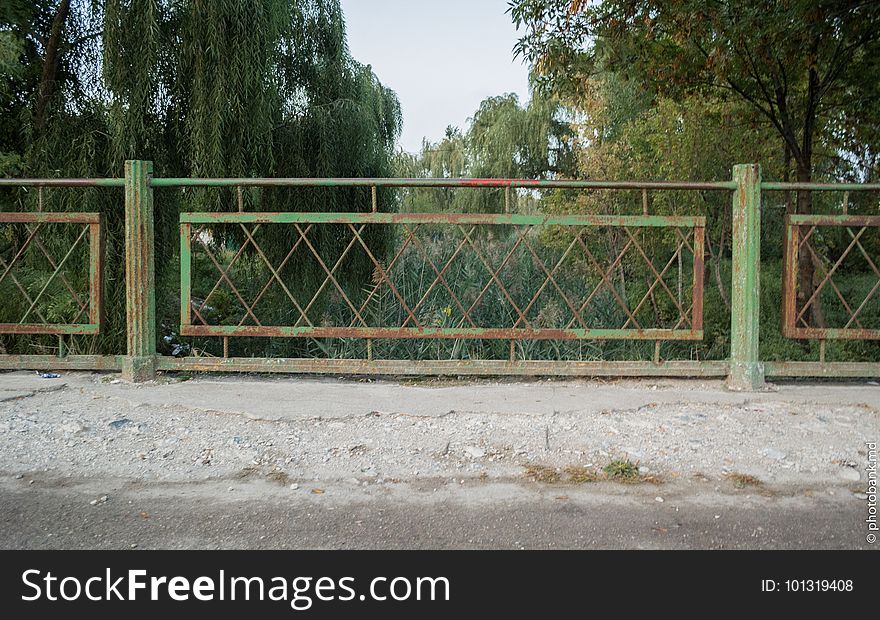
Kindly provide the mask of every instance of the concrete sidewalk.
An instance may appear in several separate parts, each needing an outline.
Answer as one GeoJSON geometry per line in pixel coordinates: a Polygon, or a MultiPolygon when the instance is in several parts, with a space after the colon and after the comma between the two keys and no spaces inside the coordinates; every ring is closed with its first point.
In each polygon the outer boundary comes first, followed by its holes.
{"type": "MultiPolygon", "coordinates": [[[[499,539],[515,549],[520,529],[501,506],[546,524],[575,522],[589,512],[608,524],[582,539],[548,529],[526,546],[548,547],[590,545],[748,546],[753,545],[857,546],[865,504],[867,444],[880,438],[880,386],[868,382],[839,384],[792,384],[753,394],[727,392],[720,382],[668,380],[482,382],[418,381],[362,381],[334,378],[201,376],[183,382],[170,376],[146,385],[125,384],[112,374],[72,373],[46,380],[32,373],[0,373],[0,474],[5,530],[2,546],[84,546],[83,532],[62,533],[64,522],[101,524],[117,546],[127,539],[112,519],[133,506],[156,503],[170,519],[188,510],[207,526],[219,514],[238,514],[247,532],[241,540],[259,544],[257,507],[284,524],[286,545],[320,546],[315,529],[284,520],[318,514],[341,527],[366,510],[414,517],[412,528],[425,528],[410,546],[426,546],[432,540],[449,547],[492,545],[491,537],[468,538],[453,524],[498,517],[499,539]],[[646,524],[672,510],[687,512],[695,528],[710,534],[700,539],[692,529],[654,541],[646,524]],[[787,518],[811,519],[850,533],[832,545],[827,535],[784,527],[787,518]],[[639,467],[627,485],[607,478],[603,470],[612,461],[639,467]],[[742,538],[745,526],[764,520],[778,530],[777,537],[742,538]],[[631,510],[640,534],[629,540],[613,519],[622,510],[631,510]],[[45,513],[61,521],[57,527],[44,524],[53,541],[33,536],[45,513]],[[712,526],[717,513],[729,521],[723,535],[712,526]]],[[[151,530],[139,544],[150,546],[224,546],[230,538],[197,536],[188,527],[161,532],[151,530]]],[[[382,546],[382,537],[373,537],[368,545],[382,546]]]]}

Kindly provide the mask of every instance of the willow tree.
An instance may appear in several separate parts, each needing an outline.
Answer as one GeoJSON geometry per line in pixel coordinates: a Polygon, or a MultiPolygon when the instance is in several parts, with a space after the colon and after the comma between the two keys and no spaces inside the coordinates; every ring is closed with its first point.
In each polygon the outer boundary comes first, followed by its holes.
{"type": "MultiPolygon", "coordinates": [[[[484,98],[471,118],[466,133],[453,126],[447,127],[444,137],[436,142],[424,139],[419,155],[399,154],[397,162],[397,173],[404,176],[515,178],[537,179],[570,177],[574,172],[573,131],[559,100],[536,92],[527,104],[521,104],[515,93],[506,94],[484,98]]],[[[448,188],[439,188],[432,191],[413,191],[405,198],[407,207],[419,210],[450,209],[467,211],[500,212],[505,207],[504,191],[457,192],[448,188]]]]}
{"type": "MultiPolygon", "coordinates": [[[[21,139],[7,150],[22,154],[25,174],[119,176],[124,159],[152,159],[156,176],[388,176],[400,122],[400,108],[394,93],[380,84],[370,68],[354,60],[347,48],[344,19],[338,0],[40,0],[34,3],[13,0],[14,8],[0,13],[0,32],[22,33],[10,43],[20,45],[21,75],[12,77],[14,94],[7,99],[20,106],[25,129],[14,134],[21,139]]],[[[158,281],[172,282],[178,208],[228,210],[236,208],[235,196],[221,191],[177,192],[156,190],[158,281]]],[[[273,190],[246,193],[247,208],[268,210],[369,209],[369,192],[342,190],[273,190]]],[[[293,233],[269,227],[265,249],[272,257],[286,254],[293,233]]],[[[313,239],[326,261],[344,244],[338,231],[326,230],[313,239]]],[[[314,261],[302,261],[300,272],[289,277],[306,286],[321,275],[314,261]]],[[[353,281],[368,277],[369,266],[363,258],[340,272],[353,281]]],[[[121,202],[116,195],[102,209],[115,211],[111,222],[120,222],[121,202]]],[[[374,231],[366,231],[377,255],[385,239],[374,231]]],[[[108,304],[117,314],[122,311],[121,298],[108,304]]]]}
{"type": "Polygon", "coordinates": [[[517,95],[512,93],[484,99],[472,118],[468,138],[474,161],[474,174],[478,176],[533,178],[537,179],[555,176],[567,177],[573,173],[572,139],[574,135],[565,111],[558,99],[544,96],[542,92],[535,92],[526,105],[520,104],[517,95]]]}

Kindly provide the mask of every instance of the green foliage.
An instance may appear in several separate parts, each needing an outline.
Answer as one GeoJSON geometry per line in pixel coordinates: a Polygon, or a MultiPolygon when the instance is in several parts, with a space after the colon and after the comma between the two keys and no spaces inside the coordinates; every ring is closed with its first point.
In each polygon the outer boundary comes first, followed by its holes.
{"type": "Polygon", "coordinates": [[[638,477],[639,473],[638,465],[627,459],[617,459],[613,460],[603,467],[603,471],[609,479],[621,481],[630,481],[634,480],[638,477]]]}
{"type": "MultiPolygon", "coordinates": [[[[338,0],[70,0],[42,0],[36,3],[14,0],[0,10],[0,175],[121,177],[123,159],[152,159],[156,176],[320,176],[388,176],[402,114],[395,94],[380,83],[370,68],[354,60],[347,49],[344,20],[338,0]],[[55,80],[44,81],[52,23],[62,21],[55,80]],[[45,126],[37,127],[33,116],[42,93],[50,93],[45,126]]],[[[156,280],[173,282],[179,210],[236,210],[236,195],[224,190],[180,191],[156,191],[156,280]]],[[[105,262],[108,282],[122,282],[122,199],[117,190],[53,190],[45,192],[47,210],[96,210],[104,212],[108,257],[105,262]]],[[[255,210],[329,210],[369,209],[369,195],[360,190],[273,190],[244,192],[246,208],[255,210]]],[[[106,351],[118,352],[125,326],[124,287],[108,285],[106,351]]],[[[290,232],[276,231],[263,239],[269,259],[280,260],[291,246],[290,232]]],[[[35,192],[18,191],[0,194],[0,208],[35,208],[35,192]]],[[[297,273],[289,275],[291,288],[322,277],[318,265],[306,262],[297,273]]],[[[317,249],[331,255],[340,251],[337,234],[323,231],[311,238],[317,249]]],[[[173,297],[161,297],[159,313],[162,326],[174,325],[179,312],[173,297]]],[[[356,281],[370,277],[369,266],[361,260],[339,276],[356,281]]],[[[243,233],[218,229],[211,236],[217,245],[242,242],[243,233]]],[[[377,229],[364,234],[379,256],[386,242],[377,229]]],[[[393,196],[381,191],[379,201],[386,209],[393,196]]]]}
{"type": "MultiPolygon", "coordinates": [[[[448,177],[728,180],[733,163],[758,161],[767,177],[873,180],[878,172],[880,129],[880,9],[876,3],[793,0],[763,2],[513,0],[511,16],[525,31],[516,51],[531,62],[536,86],[528,104],[507,93],[483,100],[464,131],[451,126],[437,143],[426,139],[419,154],[393,153],[402,118],[396,96],[348,52],[339,0],[9,0],[0,7],[0,176],[119,176],[124,158],[152,159],[158,176],[448,177]],[[52,31],[62,24],[55,64],[49,62],[52,31]]],[[[255,308],[265,324],[293,325],[302,319],[281,286],[263,287],[285,256],[279,278],[299,301],[311,300],[309,318],[317,325],[348,325],[353,319],[345,294],[373,325],[401,325],[409,316],[360,248],[343,255],[353,238],[345,226],[316,226],[307,237],[326,265],[337,266],[338,291],[305,244],[288,254],[299,235],[289,227],[265,226],[252,232],[259,252],[237,226],[205,227],[193,255],[194,298],[209,325],[238,325],[245,313],[238,295],[260,300],[255,308]],[[210,294],[219,273],[205,251],[212,252],[240,290],[222,283],[210,294]]],[[[624,299],[645,324],[669,326],[678,322],[676,303],[689,302],[690,254],[673,261],[663,281],[673,294],[649,293],[654,275],[633,249],[606,275],[579,251],[562,258],[573,240],[571,230],[550,229],[527,237],[536,255],[548,265],[564,262],[555,280],[574,300],[583,300],[604,275],[608,278],[583,319],[589,326],[620,327],[627,319],[615,298],[624,299]]],[[[245,209],[268,211],[369,211],[370,191],[363,188],[243,189],[156,190],[156,254],[160,335],[175,340],[179,314],[179,211],[245,209]]],[[[730,194],[706,192],[649,192],[650,213],[707,215],[704,341],[662,344],[663,359],[724,359],[729,350],[730,194]]],[[[378,192],[380,211],[642,213],[641,192],[519,191],[429,188],[378,192]]],[[[72,349],[119,353],[125,332],[121,190],[52,189],[42,194],[47,209],[104,213],[107,322],[100,339],[71,338],[72,349]]],[[[816,359],[818,345],[783,338],[779,332],[782,214],[795,208],[784,194],[765,194],[762,248],[762,356],[766,359],[816,359]]],[[[492,284],[483,259],[467,245],[447,271],[448,286],[480,326],[513,326],[519,318],[503,292],[492,284]]],[[[500,273],[511,295],[536,327],[570,328],[571,311],[524,245],[500,273]]],[[[443,285],[421,298],[437,274],[414,245],[400,255],[391,279],[425,326],[464,326],[465,316],[443,285]]],[[[375,358],[507,359],[510,342],[494,340],[382,340],[371,344],[375,358]]],[[[519,341],[513,346],[520,359],[651,359],[653,342],[519,341]]],[[[366,341],[234,338],[232,355],[365,357],[366,341]]],[[[425,225],[417,232],[430,261],[442,267],[462,241],[456,227],[425,225]]],[[[472,241],[496,267],[517,240],[510,228],[487,225],[471,232],[472,241]]],[[[835,284],[856,303],[871,293],[876,279],[854,251],[835,284]]],[[[600,265],[608,266],[628,244],[620,228],[587,230],[582,237],[600,265]]],[[[360,233],[379,262],[387,265],[406,238],[388,227],[364,226],[360,233]]],[[[58,281],[47,289],[39,309],[47,320],[70,320],[77,310],[58,281]]],[[[641,237],[645,253],[662,266],[680,241],[672,230],[641,237]]],[[[34,296],[53,271],[38,257],[28,257],[18,276],[21,287],[34,296]]],[[[877,344],[856,341],[828,344],[828,359],[876,360],[877,344]]],[[[0,191],[0,209],[34,210],[41,199],[37,191],[0,191]]],[[[815,233],[814,240],[822,257],[837,256],[849,243],[843,230],[815,233]]],[[[800,193],[796,210],[840,211],[839,198],[800,193]]],[[[829,286],[820,297],[829,324],[845,324],[847,316],[829,286]]],[[[4,338],[7,350],[52,350],[52,339],[4,338]]],[[[876,197],[850,196],[849,213],[875,214],[876,197]]],[[[880,314],[880,298],[866,302],[862,319],[870,327],[880,314]]],[[[193,340],[195,349],[219,355],[219,338],[193,340]]],[[[11,321],[28,307],[9,301],[0,310],[11,321]]],[[[6,279],[0,293],[7,300],[19,295],[15,283],[6,279]]],[[[55,251],[72,241],[67,231],[49,239],[55,251]]],[[[876,257],[880,239],[864,237],[865,252],[876,257]]],[[[0,252],[21,240],[3,237],[0,252]]]]}
{"type": "MultiPolygon", "coordinates": [[[[435,143],[425,139],[420,153],[415,155],[403,152],[397,155],[395,170],[397,176],[447,178],[467,177],[486,178],[523,178],[536,179],[566,177],[574,174],[575,160],[573,147],[574,134],[565,109],[558,99],[535,94],[526,105],[521,105],[516,95],[511,93],[484,99],[471,119],[466,133],[455,127],[448,127],[443,138],[435,143]]],[[[447,188],[411,189],[401,193],[400,208],[405,211],[426,212],[460,211],[481,212],[502,212],[508,200],[512,209],[526,213],[536,197],[528,192],[512,192],[507,198],[502,190],[458,190],[447,188]]]]}
{"type": "MultiPolygon", "coordinates": [[[[525,30],[515,50],[530,61],[545,86],[581,98],[589,78],[604,72],[618,73],[643,84],[646,91],[682,100],[700,92],[747,102],[773,129],[797,164],[799,180],[808,180],[813,171],[814,146],[843,145],[847,140],[833,140],[835,131],[852,136],[867,134],[860,126],[873,96],[877,94],[880,42],[880,8],[879,4],[833,0],[733,0],[708,3],[698,0],[672,2],[631,0],[605,0],[591,4],[580,0],[516,0],[511,3],[512,19],[525,30]]],[[[876,126],[875,120],[866,122],[872,132],[876,126]]]]}

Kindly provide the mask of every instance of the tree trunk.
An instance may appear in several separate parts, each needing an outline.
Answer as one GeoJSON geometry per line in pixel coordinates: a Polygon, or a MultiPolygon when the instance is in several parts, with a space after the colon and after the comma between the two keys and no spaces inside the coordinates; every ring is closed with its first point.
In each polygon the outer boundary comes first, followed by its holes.
{"type": "Polygon", "coordinates": [[[61,0],[52,22],[49,36],[46,45],[42,74],[35,108],[34,121],[35,127],[38,132],[42,132],[46,124],[49,106],[54,90],[59,61],[59,49],[62,42],[63,29],[69,13],[70,0],[61,0]]]}
{"type": "MultiPolygon", "coordinates": [[[[792,159],[791,149],[788,143],[784,141],[783,168],[783,182],[790,182],[790,175],[792,159]]],[[[793,205],[791,198],[791,192],[785,190],[784,195],[784,201],[785,213],[788,214],[794,213],[792,209],[793,205]]]]}
{"type": "MultiPolygon", "coordinates": [[[[815,260],[805,244],[799,251],[798,262],[799,269],[798,276],[798,283],[797,302],[798,313],[812,296],[817,284],[816,279],[816,269],[817,265],[815,260]]],[[[811,327],[826,327],[822,308],[821,299],[817,297],[811,304],[809,312],[806,318],[811,327]]],[[[796,213],[801,214],[812,214],[812,192],[808,190],[798,190],[797,195],[796,213]]],[[[805,183],[812,181],[811,168],[811,161],[799,161],[797,167],[797,182],[805,183]]]]}
{"type": "Polygon", "coordinates": [[[713,269],[716,283],[720,296],[725,307],[728,311],[731,309],[729,297],[725,289],[721,272],[721,262],[726,242],[727,226],[723,220],[721,230],[717,253],[712,250],[710,235],[705,236],[713,262],[713,269]]]}

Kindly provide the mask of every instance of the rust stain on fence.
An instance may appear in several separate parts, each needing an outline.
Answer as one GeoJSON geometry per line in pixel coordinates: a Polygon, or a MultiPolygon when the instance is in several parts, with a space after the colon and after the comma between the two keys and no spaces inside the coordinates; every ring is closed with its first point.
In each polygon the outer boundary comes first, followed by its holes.
{"type": "Polygon", "coordinates": [[[19,248],[13,248],[13,256],[8,262],[0,257],[0,283],[9,278],[26,303],[27,309],[17,322],[0,323],[0,333],[25,334],[89,335],[100,333],[102,318],[102,248],[101,215],[96,213],[36,212],[1,212],[0,224],[23,224],[27,236],[19,248]],[[43,315],[39,304],[56,278],[63,284],[79,312],[70,323],[55,323],[47,321],[43,315]],[[36,247],[53,270],[36,294],[32,296],[16,276],[15,271],[22,263],[29,247],[36,247]],[[88,269],[89,287],[85,302],[71,283],[65,271],[68,261],[80,244],[87,237],[89,246],[88,269]],[[40,237],[41,233],[53,224],[82,225],[82,230],[63,256],[57,261],[40,237]],[[88,323],[79,323],[84,314],[88,315],[88,323]],[[33,314],[40,322],[27,321],[33,314]]]}
{"type": "Polygon", "coordinates": [[[791,214],[786,216],[783,282],[783,334],[788,338],[826,340],[880,340],[880,329],[863,327],[861,313],[880,288],[880,270],[875,259],[865,248],[863,238],[867,231],[880,228],[880,216],[830,215],[813,215],[791,214]],[[878,280],[857,306],[851,304],[834,280],[834,276],[849,255],[860,255],[878,280]],[[832,291],[836,300],[845,311],[847,319],[843,326],[834,327],[811,325],[809,310],[828,288],[832,291]],[[812,242],[820,227],[845,229],[850,240],[838,257],[832,261],[822,256],[812,242]],[[802,249],[806,250],[815,266],[817,275],[821,278],[804,302],[799,304],[798,295],[798,260],[802,249]]]}
{"type": "Polygon", "coordinates": [[[880,229],[880,216],[849,215],[847,193],[841,215],[791,215],[786,218],[782,282],[783,334],[788,337],[818,339],[821,343],[819,362],[760,362],[757,354],[759,245],[761,191],[880,192],[880,184],[762,182],[758,166],[736,166],[733,180],[720,182],[381,178],[152,178],[150,162],[126,161],[126,178],[93,179],[0,179],[0,188],[38,188],[37,213],[0,212],[0,225],[19,226],[25,230],[11,256],[0,256],[0,281],[22,296],[26,310],[15,322],[0,324],[0,333],[59,335],[59,355],[0,355],[0,368],[121,370],[135,379],[148,379],[161,370],[386,374],[642,376],[781,376],[870,377],[880,376],[880,362],[825,362],[825,342],[832,339],[880,340],[872,301],[880,292],[880,260],[871,254],[877,246],[864,243],[867,235],[880,229]],[[649,215],[648,190],[733,192],[733,217],[739,224],[732,245],[734,302],[731,314],[731,333],[739,336],[729,361],[661,360],[660,342],[668,339],[691,341],[703,339],[705,218],[649,215]],[[156,356],[155,282],[153,273],[152,204],[154,188],[230,188],[237,192],[238,213],[184,213],[180,224],[181,335],[223,338],[223,358],[156,356]],[[102,322],[102,223],[99,214],[45,212],[45,187],[93,188],[126,187],[126,293],[129,314],[127,355],[64,355],[65,335],[99,333],[102,322]],[[643,215],[528,215],[510,212],[515,189],[617,190],[642,192],[643,215]],[[368,188],[368,212],[332,213],[247,213],[243,198],[242,187],[368,188]],[[504,191],[504,213],[380,213],[378,188],[434,188],[504,191]],[[245,358],[230,356],[230,337],[359,338],[366,343],[366,359],[294,358],[245,358]],[[584,361],[516,359],[526,340],[654,340],[654,361],[584,361]],[[510,341],[510,355],[502,359],[376,359],[375,345],[385,339],[478,339],[510,341]],[[302,259],[303,251],[324,277],[319,286],[301,301],[282,276],[285,267],[302,259]],[[370,293],[362,303],[344,286],[345,256],[358,252],[375,273],[370,293]],[[834,278],[858,258],[878,280],[863,299],[852,301],[834,278]],[[233,265],[246,253],[271,275],[250,300],[238,289],[233,265]],[[233,324],[212,324],[207,318],[210,297],[225,287],[245,311],[233,324]],[[615,287],[616,270],[623,270],[625,261],[636,261],[647,276],[647,294],[628,298],[615,287]],[[290,303],[291,324],[276,325],[260,317],[257,307],[276,284],[290,303]],[[291,231],[292,247],[279,263],[259,245],[262,226],[286,226],[291,231]],[[65,289],[74,299],[74,321],[62,325],[45,320],[45,297],[65,289]],[[450,265],[465,255],[486,278],[467,299],[457,290],[457,275],[450,265]],[[823,295],[840,304],[846,314],[839,325],[812,325],[809,310],[823,295]],[[378,256],[365,234],[376,225],[403,231],[392,257],[378,256]],[[192,297],[194,254],[204,255],[203,267],[216,270],[220,277],[203,300],[192,297]],[[365,312],[372,295],[382,288],[400,309],[398,322],[376,320],[365,312]],[[583,293],[571,294],[563,281],[567,261],[574,256],[596,282],[583,293]],[[517,254],[538,278],[533,290],[513,292],[505,277],[517,254]],[[400,291],[393,278],[414,259],[426,267],[426,289],[400,291]],[[88,245],[88,293],[79,293],[69,275],[69,260],[77,248],[88,245]],[[552,259],[531,233],[560,226],[574,235],[552,259]],[[82,227],[78,238],[58,256],[41,235],[62,224],[82,227]],[[46,277],[34,288],[16,272],[28,250],[47,264],[46,277]],[[213,250],[209,235],[220,226],[233,226],[244,241],[236,252],[213,250]],[[548,324],[535,315],[539,299],[554,294],[571,319],[548,324]],[[340,256],[323,256],[315,235],[329,225],[348,242],[340,256]],[[803,252],[818,264],[815,287],[798,298],[798,259],[803,252]],[[642,240],[651,231],[673,230],[674,254],[667,262],[642,240]],[[599,254],[586,232],[596,229],[618,229],[625,245],[599,254]],[[315,315],[321,296],[331,295],[351,317],[335,325],[315,315]],[[602,294],[621,323],[597,327],[586,313],[602,294]],[[661,326],[649,325],[639,311],[662,297],[673,320],[661,326]],[[478,316],[481,303],[491,294],[508,309],[508,320],[484,321],[478,316]],[[438,228],[451,231],[452,253],[437,252],[418,232],[438,228]],[[824,256],[835,245],[813,245],[822,227],[846,232],[839,256],[824,256]],[[477,231],[481,229],[512,244],[491,256],[477,231]],[[692,255],[688,299],[681,297],[682,253],[692,255]],[[426,320],[423,312],[436,310],[438,295],[446,300],[442,311],[450,322],[426,320]],[[678,265],[678,295],[667,284],[674,265],[678,265]]]}
{"type": "Polygon", "coordinates": [[[312,212],[240,213],[181,213],[181,336],[287,337],[389,339],[592,340],[701,340],[702,334],[705,217],[692,216],[539,215],[452,213],[316,213],[312,212]],[[366,301],[385,286],[405,314],[401,325],[373,325],[362,315],[366,302],[359,309],[337,278],[339,267],[356,247],[367,257],[378,280],[366,301]],[[618,294],[610,274],[630,248],[654,276],[653,283],[633,310],[618,294]],[[299,299],[289,290],[279,273],[301,244],[325,276],[309,300],[299,299]],[[390,274],[399,257],[409,245],[435,276],[412,302],[401,293],[390,274]],[[518,248],[541,271],[543,282],[526,303],[515,300],[501,274],[518,248]],[[576,300],[558,283],[563,264],[578,246],[601,278],[587,297],[576,300]],[[447,272],[466,247],[488,277],[478,296],[467,301],[450,286],[447,272]],[[233,280],[233,266],[249,245],[271,274],[251,303],[233,280]],[[597,228],[621,228],[630,239],[608,268],[602,266],[583,239],[584,231],[597,228]],[[255,306],[274,282],[280,287],[300,318],[292,325],[267,325],[258,317],[255,306]],[[254,236],[263,225],[289,225],[295,230],[295,243],[279,266],[273,265],[254,236]],[[632,229],[675,229],[677,246],[672,258],[661,269],[655,265],[632,229]],[[402,244],[388,265],[374,255],[362,233],[366,225],[402,226],[402,244]],[[529,233],[550,226],[570,229],[574,236],[561,256],[549,267],[529,239],[529,233]],[[589,327],[583,314],[604,286],[628,319],[622,327],[589,327]],[[679,314],[673,328],[646,327],[634,317],[656,291],[664,291],[679,314]],[[566,328],[536,327],[531,315],[536,302],[546,290],[553,291],[572,314],[566,328]],[[441,225],[460,237],[455,250],[439,265],[432,259],[416,232],[425,224],[441,225]],[[478,226],[500,226],[508,228],[514,241],[501,263],[494,266],[473,234],[478,226]],[[472,313],[493,285],[513,314],[513,325],[478,325],[472,313]],[[351,239],[331,266],[308,236],[313,228],[327,225],[342,226],[351,239]],[[308,313],[328,285],[351,312],[351,323],[327,326],[308,313]],[[245,311],[237,324],[209,324],[204,315],[213,294],[224,286],[245,311]],[[672,265],[686,249],[693,255],[690,306],[683,304],[665,282],[672,265]],[[225,266],[207,241],[214,226],[237,225],[244,233],[244,242],[225,266]],[[199,304],[193,303],[193,242],[197,243],[219,277],[199,304]],[[418,313],[428,298],[440,292],[451,316],[453,304],[460,315],[458,326],[430,326],[421,323],[418,313]]]}

